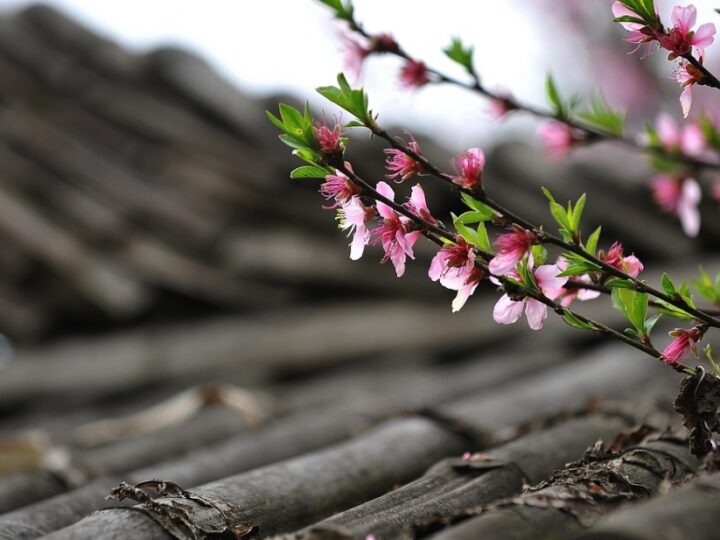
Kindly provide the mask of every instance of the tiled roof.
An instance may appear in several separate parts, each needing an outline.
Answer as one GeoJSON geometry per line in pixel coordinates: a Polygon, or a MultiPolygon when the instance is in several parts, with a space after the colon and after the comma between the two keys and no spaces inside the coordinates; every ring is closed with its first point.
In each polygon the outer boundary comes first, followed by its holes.
{"type": "MultiPolygon", "coordinates": [[[[699,465],[689,454],[670,404],[678,385],[678,375],[622,346],[602,343],[551,320],[541,333],[492,324],[493,290],[479,291],[459,316],[450,314],[450,296],[425,278],[429,250],[423,250],[402,281],[374,260],[352,263],[315,188],[287,180],[292,163],[262,114],[278,100],[253,100],[231,86],[200,59],[176,49],[134,55],[45,6],[0,16],[0,239],[0,326],[18,346],[0,376],[0,540],[46,537],[58,539],[279,537],[288,539],[515,538],[714,538],[719,507],[715,477],[702,472],[693,483],[676,491],[674,483],[694,475],[699,465]]],[[[487,183],[499,197],[524,207],[532,220],[548,223],[536,187],[551,177],[559,200],[589,192],[588,225],[604,222],[607,238],[623,238],[631,250],[682,280],[691,275],[702,244],[712,245],[720,234],[714,208],[699,244],[685,239],[673,223],[653,209],[639,184],[617,179],[628,159],[551,167],[522,145],[504,144],[490,153],[487,183]]],[[[621,317],[604,303],[582,308],[617,327],[621,317]]],[[[358,141],[357,160],[378,149],[358,141]]],[[[438,204],[450,210],[453,200],[440,197],[438,204]]],[[[422,148],[444,155],[429,141],[422,148]]],[[[648,264],[647,280],[658,279],[648,264]]]]}

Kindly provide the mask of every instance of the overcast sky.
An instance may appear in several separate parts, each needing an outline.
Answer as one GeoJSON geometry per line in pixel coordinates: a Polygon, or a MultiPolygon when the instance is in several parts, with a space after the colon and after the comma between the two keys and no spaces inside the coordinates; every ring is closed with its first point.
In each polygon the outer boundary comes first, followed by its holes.
{"type": "MultiPolygon", "coordinates": [[[[338,36],[341,27],[331,17],[328,9],[313,0],[184,0],[45,0],[50,4],[68,13],[104,34],[134,50],[141,51],[168,44],[191,49],[206,59],[228,78],[246,91],[256,93],[287,91],[308,98],[315,87],[332,83],[343,65],[338,36]]],[[[543,5],[549,7],[564,2],[585,2],[591,0],[446,0],[442,2],[419,2],[415,0],[355,0],[356,13],[370,31],[391,31],[412,55],[452,73],[454,68],[440,52],[452,35],[461,36],[465,41],[476,45],[476,63],[487,85],[511,89],[516,96],[538,103],[544,102],[543,83],[546,71],[552,67],[562,75],[572,76],[548,58],[547,50],[562,50],[562,43],[549,43],[547,28],[553,21],[552,12],[540,22],[536,18],[543,5]]],[[[451,146],[472,144],[496,127],[485,115],[486,105],[476,97],[450,87],[433,87],[410,93],[399,89],[396,81],[399,65],[396,58],[371,58],[362,81],[370,94],[372,107],[382,118],[434,130],[440,125],[445,136],[458,138],[451,146]]],[[[696,1],[703,19],[716,18],[713,0],[696,1]]],[[[0,9],[11,9],[30,4],[29,0],[0,0],[0,9]]],[[[661,2],[661,14],[667,19],[668,2],[661,2]]]]}

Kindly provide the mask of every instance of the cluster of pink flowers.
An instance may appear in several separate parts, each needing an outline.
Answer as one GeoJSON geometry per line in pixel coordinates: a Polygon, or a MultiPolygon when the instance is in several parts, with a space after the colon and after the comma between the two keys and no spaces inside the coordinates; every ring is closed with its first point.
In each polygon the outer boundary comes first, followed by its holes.
{"type": "Polygon", "coordinates": [[[515,271],[516,266],[526,255],[536,240],[534,235],[530,232],[524,229],[516,229],[511,232],[498,236],[494,243],[497,252],[493,259],[490,260],[488,267],[491,272],[496,275],[505,275],[515,271]]]}
{"type": "Polygon", "coordinates": [[[453,159],[453,164],[456,174],[453,182],[463,188],[472,190],[480,187],[482,183],[482,176],[485,164],[485,156],[483,151],[479,148],[471,148],[465,152],[460,154],[453,159]]]}
{"type": "Polygon", "coordinates": [[[337,123],[331,128],[324,122],[316,121],[313,127],[313,132],[320,148],[321,152],[326,155],[339,156],[343,155],[344,149],[341,127],[339,123],[337,123]]]}
{"type": "Polygon", "coordinates": [[[475,264],[475,252],[472,246],[466,243],[462,237],[458,237],[455,244],[446,245],[436,254],[431,263],[428,275],[434,281],[440,281],[441,285],[449,289],[458,291],[456,296],[452,303],[452,311],[457,312],[463,307],[467,300],[473,293],[479,282],[486,276],[475,264]]]}
{"type": "MultiPolygon", "coordinates": [[[[626,40],[637,45],[636,49],[645,44],[649,46],[655,41],[663,48],[669,51],[669,59],[697,53],[697,59],[701,64],[704,54],[704,49],[713,43],[716,30],[714,24],[706,23],[693,30],[696,23],[697,13],[695,6],[691,4],[687,6],[676,6],[672,9],[671,20],[673,25],[670,29],[661,26],[653,27],[637,22],[623,22],[619,23],[630,33],[626,40]]],[[[703,79],[703,73],[685,59],[680,60],[676,78],[683,88],[680,100],[684,116],[687,117],[692,103],[692,87],[703,79]]],[[[617,17],[631,17],[642,19],[639,15],[617,0],[612,7],[613,14],[617,17]]]]}
{"type": "Polygon", "coordinates": [[[633,254],[626,256],[624,254],[624,249],[621,243],[616,241],[611,246],[607,252],[600,251],[598,256],[600,260],[613,267],[625,273],[635,279],[644,268],[642,262],[633,254]]]}
{"type": "MultiPolygon", "coordinates": [[[[424,170],[423,166],[407,154],[401,150],[389,148],[383,151],[387,155],[386,166],[388,170],[387,178],[400,182],[407,180],[417,174],[421,174],[424,170]]],[[[422,156],[422,152],[420,146],[412,135],[408,133],[409,140],[407,145],[417,156],[422,156]]]]}
{"type": "MultiPolygon", "coordinates": [[[[538,300],[527,296],[516,299],[506,292],[497,302],[493,311],[493,319],[500,324],[512,324],[518,321],[524,310],[529,327],[534,330],[541,330],[548,313],[548,306],[538,300]]],[[[532,259],[530,257],[528,267],[532,271],[535,282],[543,294],[549,298],[556,297],[567,281],[568,277],[558,277],[562,270],[556,265],[543,265],[532,269],[532,259]]],[[[516,273],[508,273],[512,277],[522,283],[522,277],[516,273]]],[[[523,283],[528,287],[533,284],[523,283]]]]}

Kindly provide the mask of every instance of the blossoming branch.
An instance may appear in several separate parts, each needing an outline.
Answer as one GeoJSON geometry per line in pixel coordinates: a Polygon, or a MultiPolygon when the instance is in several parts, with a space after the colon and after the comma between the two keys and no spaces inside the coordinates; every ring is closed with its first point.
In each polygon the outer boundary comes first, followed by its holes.
{"type": "MultiPolygon", "coordinates": [[[[357,38],[346,36],[346,65],[358,79],[365,60],[374,54],[392,54],[405,60],[399,75],[401,87],[417,88],[434,83],[449,83],[478,93],[489,99],[491,115],[500,120],[514,111],[523,111],[547,120],[539,126],[537,133],[551,159],[558,160],[577,147],[605,140],[615,142],[648,154],[658,173],[650,179],[648,184],[654,199],[662,211],[677,218],[687,236],[696,236],[701,228],[698,207],[703,194],[698,181],[701,169],[720,170],[720,130],[709,117],[701,117],[699,121],[687,125],[680,142],[667,129],[669,116],[661,113],[656,127],[649,126],[646,133],[641,136],[624,136],[624,112],[610,108],[601,98],[596,98],[588,108],[580,109],[577,97],[563,98],[551,76],[547,77],[546,88],[551,110],[546,110],[521,102],[505,91],[493,91],[483,85],[473,62],[473,50],[456,37],[444,51],[449,58],[464,68],[473,82],[466,83],[449,76],[410,56],[389,33],[371,34],[356,20],[351,2],[344,4],[339,0],[320,0],[335,11],[336,17],[346,22],[357,38]]],[[[637,45],[646,45],[646,55],[655,43],[667,49],[673,58],[680,58],[677,79],[682,85],[681,103],[686,117],[692,97],[692,88],[695,84],[715,86],[713,74],[697,71],[692,62],[702,62],[704,50],[714,40],[715,26],[707,22],[694,31],[696,15],[695,6],[677,7],[672,12],[673,28],[664,29],[653,5],[653,18],[648,15],[652,0],[616,1],[611,8],[616,20],[631,32],[628,41],[637,45]],[[699,61],[693,55],[693,49],[698,55],[699,61]],[[642,14],[649,22],[637,15],[642,14]]],[[[720,180],[715,180],[706,188],[710,195],[720,203],[720,180]]]]}

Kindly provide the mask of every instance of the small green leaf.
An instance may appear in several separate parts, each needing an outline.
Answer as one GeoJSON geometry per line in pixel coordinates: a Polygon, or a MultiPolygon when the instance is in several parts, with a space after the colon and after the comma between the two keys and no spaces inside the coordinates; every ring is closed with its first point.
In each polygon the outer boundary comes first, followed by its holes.
{"type": "Polygon", "coordinates": [[[560,118],[566,118],[566,111],[563,103],[553,78],[551,74],[548,74],[546,80],[546,94],[555,114],[560,118]]]}
{"type": "Polygon", "coordinates": [[[320,2],[324,4],[333,9],[337,18],[344,20],[351,21],[353,18],[353,14],[354,8],[351,2],[348,1],[346,4],[343,4],[341,0],[320,0],[320,2]]]}
{"type": "Polygon", "coordinates": [[[620,22],[631,23],[644,24],[644,22],[641,18],[626,15],[624,16],[617,17],[613,19],[613,22],[620,22]]]}
{"type": "Polygon", "coordinates": [[[633,326],[638,335],[645,335],[645,321],[647,313],[648,299],[647,294],[625,288],[613,288],[611,295],[612,304],[615,309],[619,310],[633,326]]]}
{"type": "Polygon", "coordinates": [[[655,302],[655,307],[662,313],[670,317],[681,320],[685,320],[689,321],[695,319],[695,317],[676,307],[662,300],[656,299],[655,302]]]}
{"type": "Polygon", "coordinates": [[[476,246],[481,250],[487,253],[493,253],[488,234],[484,223],[478,223],[477,232],[477,242],[476,246]]]}
{"type": "Polygon", "coordinates": [[[293,170],[290,175],[290,179],[297,179],[320,178],[325,178],[329,173],[328,171],[320,167],[308,165],[309,166],[301,166],[293,170]]]}
{"type": "Polygon", "coordinates": [[[484,217],[481,221],[487,221],[491,220],[495,217],[496,213],[494,210],[482,202],[473,197],[466,193],[461,193],[461,198],[464,204],[484,217]]]}
{"type": "Polygon", "coordinates": [[[469,72],[473,73],[473,47],[464,47],[462,41],[457,37],[452,39],[451,44],[446,48],[442,50],[449,58],[463,67],[469,72]]]}
{"type": "Polygon", "coordinates": [[[480,242],[480,240],[476,231],[468,227],[460,221],[460,217],[453,214],[450,214],[453,220],[453,224],[457,232],[467,243],[477,247],[480,242]]]}
{"type": "Polygon", "coordinates": [[[348,122],[344,125],[345,128],[364,127],[366,126],[361,122],[356,120],[353,120],[348,122]]]}
{"type": "Polygon", "coordinates": [[[634,283],[630,280],[618,278],[612,278],[606,282],[606,286],[613,288],[618,288],[631,289],[635,287],[634,283]]]}
{"type": "Polygon", "coordinates": [[[656,324],[660,319],[662,317],[662,313],[659,313],[652,316],[646,320],[644,325],[645,331],[645,335],[649,335],[656,324]]]}
{"type": "Polygon", "coordinates": [[[591,125],[616,136],[622,136],[624,131],[625,112],[611,109],[602,97],[598,96],[592,102],[590,108],[576,114],[580,119],[591,125]]]}
{"type": "Polygon", "coordinates": [[[594,256],[596,252],[601,232],[601,226],[598,226],[592,234],[588,238],[584,248],[589,254],[594,256]]]}
{"type": "Polygon", "coordinates": [[[700,275],[700,279],[693,279],[691,282],[699,294],[714,304],[718,303],[720,300],[720,289],[718,281],[720,277],[720,272],[716,277],[715,283],[714,283],[701,265],[699,269],[700,275]]]}
{"type": "Polygon", "coordinates": [[[675,297],[677,293],[676,288],[671,279],[667,273],[663,273],[661,279],[661,284],[664,291],[668,296],[675,297]]]}
{"type": "Polygon", "coordinates": [[[487,220],[487,217],[482,212],[476,211],[467,211],[457,217],[457,222],[464,224],[472,224],[482,222],[487,220]]]}
{"type": "Polygon", "coordinates": [[[563,313],[563,320],[569,325],[575,328],[583,330],[596,330],[596,326],[594,324],[586,322],[580,319],[573,313],[569,310],[565,309],[563,313]]]}
{"type": "Polygon", "coordinates": [[[580,221],[585,207],[586,201],[586,196],[584,193],[578,200],[574,207],[572,211],[571,226],[572,224],[572,232],[578,232],[579,228],[580,221]]]}
{"type": "Polygon", "coordinates": [[[541,244],[537,244],[532,246],[530,251],[533,258],[534,263],[535,267],[537,267],[544,264],[547,259],[547,250],[541,244]]]}

